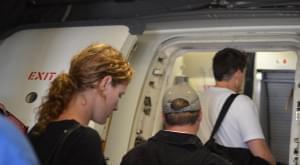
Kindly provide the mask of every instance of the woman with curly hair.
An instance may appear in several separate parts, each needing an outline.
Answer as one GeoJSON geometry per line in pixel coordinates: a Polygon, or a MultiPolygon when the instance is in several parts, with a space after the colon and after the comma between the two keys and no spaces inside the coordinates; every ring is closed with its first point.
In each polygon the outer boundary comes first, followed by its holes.
{"type": "Polygon", "coordinates": [[[38,121],[29,133],[29,137],[38,156],[42,164],[55,164],[98,165],[102,165],[106,164],[101,147],[101,139],[98,133],[93,129],[87,126],[90,120],[100,124],[104,124],[111,113],[117,109],[118,100],[124,93],[133,75],[133,70],[129,63],[122,57],[121,53],[110,46],[105,44],[92,44],[80,52],[78,55],[74,56],[71,62],[69,72],[58,75],[52,83],[49,89],[48,94],[43,101],[39,108],[38,115],[38,121]]]}

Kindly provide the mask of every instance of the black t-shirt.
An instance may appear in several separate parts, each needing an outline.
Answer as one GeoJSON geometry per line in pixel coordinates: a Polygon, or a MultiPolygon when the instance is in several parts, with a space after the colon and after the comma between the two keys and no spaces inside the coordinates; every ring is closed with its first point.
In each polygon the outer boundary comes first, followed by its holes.
{"type": "MultiPolygon", "coordinates": [[[[101,150],[101,139],[98,133],[91,128],[82,126],[77,129],[68,137],[63,146],[60,152],[61,153],[58,158],[61,165],[106,165],[105,160],[103,154],[101,150]]],[[[45,164],[45,162],[49,157],[53,151],[56,145],[61,138],[64,131],[74,127],[75,124],[80,124],[74,120],[64,120],[62,121],[50,122],[46,129],[41,135],[37,135],[33,134],[35,127],[29,132],[29,138],[42,164],[45,164]]]]}
{"type": "Polygon", "coordinates": [[[159,131],[155,136],[151,138],[145,143],[141,144],[134,148],[125,155],[122,160],[121,165],[186,165],[230,165],[230,163],[217,155],[210,152],[203,147],[202,143],[198,137],[194,135],[188,134],[165,131],[159,131]]]}

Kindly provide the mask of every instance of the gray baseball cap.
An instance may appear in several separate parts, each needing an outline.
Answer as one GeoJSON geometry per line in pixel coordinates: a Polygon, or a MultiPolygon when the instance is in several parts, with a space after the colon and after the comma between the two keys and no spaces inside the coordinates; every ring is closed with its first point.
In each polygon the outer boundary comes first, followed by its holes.
{"type": "Polygon", "coordinates": [[[162,104],[163,112],[164,114],[170,113],[189,112],[198,111],[201,109],[200,106],[200,100],[197,94],[187,83],[183,82],[184,83],[177,84],[166,90],[165,94],[164,95],[162,104]],[[188,105],[179,109],[174,109],[172,106],[172,102],[177,99],[182,99],[188,102],[188,105]]]}

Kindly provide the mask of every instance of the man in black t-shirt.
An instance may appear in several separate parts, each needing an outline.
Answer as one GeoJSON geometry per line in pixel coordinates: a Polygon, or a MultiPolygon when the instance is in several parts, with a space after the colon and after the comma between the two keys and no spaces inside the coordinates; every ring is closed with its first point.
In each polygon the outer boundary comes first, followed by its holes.
{"type": "Polygon", "coordinates": [[[184,81],[175,85],[166,91],[163,100],[163,106],[164,130],[162,130],[148,140],[143,144],[141,144],[134,148],[125,155],[122,160],[121,165],[180,165],[184,164],[189,165],[230,165],[227,161],[220,157],[206,150],[201,141],[196,135],[201,120],[200,101],[195,91],[184,81]]]}

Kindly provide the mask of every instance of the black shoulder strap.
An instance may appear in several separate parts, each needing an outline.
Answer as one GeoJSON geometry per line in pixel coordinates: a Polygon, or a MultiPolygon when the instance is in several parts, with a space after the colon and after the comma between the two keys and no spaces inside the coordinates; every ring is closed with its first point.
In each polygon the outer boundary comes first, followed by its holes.
{"type": "Polygon", "coordinates": [[[75,124],[75,125],[70,128],[71,129],[64,130],[64,132],[62,136],[60,141],[57,142],[54,148],[51,152],[48,158],[45,163],[45,165],[54,165],[59,164],[58,160],[58,156],[63,146],[67,139],[73,132],[79,128],[80,128],[80,124],[75,124]]]}
{"type": "Polygon", "coordinates": [[[223,105],[222,109],[220,113],[214,126],[213,130],[211,134],[210,139],[212,139],[219,128],[222,122],[226,115],[226,112],[227,114],[229,108],[234,100],[239,94],[231,94],[227,99],[223,105]]]}

